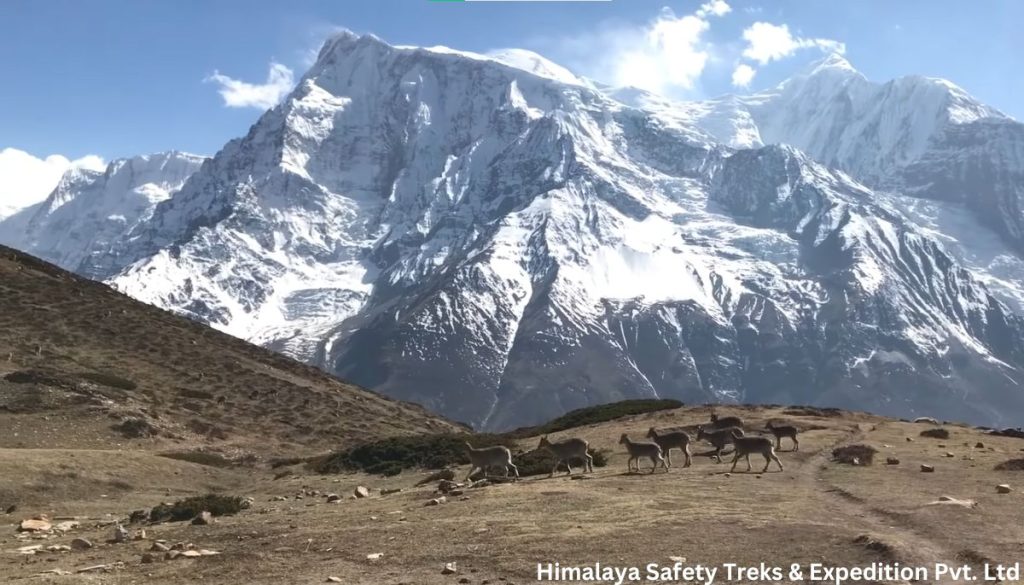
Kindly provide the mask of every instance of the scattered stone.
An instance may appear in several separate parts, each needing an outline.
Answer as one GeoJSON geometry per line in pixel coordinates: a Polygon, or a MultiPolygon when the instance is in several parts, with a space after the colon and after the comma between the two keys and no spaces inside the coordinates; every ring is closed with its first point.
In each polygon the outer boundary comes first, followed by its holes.
{"type": "Polygon", "coordinates": [[[935,501],[931,502],[927,505],[952,505],[972,509],[977,507],[977,502],[973,500],[962,500],[948,496],[941,496],[935,501]]]}
{"type": "Polygon", "coordinates": [[[728,473],[728,472],[724,474],[724,477],[728,478],[731,477],[731,473],[728,473]]]}
{"type": "Polygon", "coordinates": [[[686,557],[678,556],[670,556],[669,559],[675,563],[686,563],[686,557]]]}
{"type": "Polygon", "coordinates": [[[249,496],[242,499],[241,508],[244,509],[248,509],[252,507],[255,503],[255,498],[249,496]]]}
{"type": "Polygon", "coordinates": [[[475,533],[480,534],[484,533],[489,532],[490,529],[485,527],[481,527],[474,530],[475,533]]]}
{"type": "Polygon", "coordinates": [[[381,559],[384,555],[384,553],[372,553],[367,555],[367,559],[371,561],[376,561],[381,559]]]}
{"type": "Polygon", "coordinates": [[[165,560],[173,560],[177,558],[181,555],[181,551],[175,550],[171,550],[166,552],[164,556],[165,560]]]}
{"type": "Polygon", "coordinates": [[[364,486],[358,486],[353,490],[353,495],[357,498],[365,498],[369,497],[370,493],[368,489],[364,486]]]}
{"type": "Polygon", "coordinates": [[[326,578],[326,582],[335,583],[341,583],[342,579],[338,577],[334,576],[329,576],[326,578]]]}
{"type": "Polygon", "coordinates": [[[932,417],[916,417],[913,422],[916,423],[926,423],[930,424],[939,425],[940,423],[938,420],[932,417]]]}
{"type": "Polygon", "coordinates": [[[8,508],[7,507],[5,513],[9,515],[10,514],[12,514],[17,511],[17,505],[16,505],[11,504],[8,508]]]}
{"type": "Polygon", "coordinates": [[[288,499],[287,497],[283,496],[273,496],[270,501],[287,501],[288,499]]]}
{"type": "Polygon", "coordinates": [[[162,552],[166,552],[172,550],[169,546],[163,542],[158,541],[153,543],[153,544],[150,548],[151,551],[162,552]]]}
{"type": "Polygon", "coordinates": [[[331,493],[326,496],[326,502],[329,503],[340,502],[342,498],[337,494],[331,493]]]}
{"type": "Polygon", "coordinates": [[[997,486],[997,492],[1001,494],[1007,494],[1011,492],[1012,488],[1007,484],[1001,484],[997,486]]]}
{"type": "Polygon", "coordinates": [[[442,568],[441,574],[445,575],[449,575],[457,573],[457,566],[456,562],[450,562],[445,564],[443,570],[442,568]]]}
{"type": "Polygon", "coordinates": [[[401,492],[403,490],[400,488],[383,488],[380,493],[383,496],[389,495],[401,492]]]}
{"type": "Polygon", "coordinates": [[[449,495],[454,497],[463,495],[465,492],[461,489],[455,489],[448,492],[448,496],[449,495]]]}
{"type": "Polygon", "coordinates": [[[70,546],[66,545],[50,545],[45,549],[51,552],[69,552],[72,550],[70,546]]]}
{"type": "Polygon", "coordinates": [[[149,517],[149,512],[146,510],[135,510],[130,513],[128,520],[129,524],[141,523],[146,521],[149,517]]]}
{"type": "Polygon", "coordinates": [[[975,446],[975,448],[983,449],[985,446],[983,442],[977,442],[975,446]]]}
{"type": "Polygon", "coordinates": [[[147,539],[147,534],[145,530],[146,529],[142,529],[138,531],[132,536],[132,539],[136,541],[145,540],[147,539]]]}
{"type": "Polygon", "coordinates": [[[150,564],[158,560],[156,555],[150,552],[147,552],[142,554],[141,561],[144,564],[150,564]]]}
{"type": "Polygon", "coordinates": [[[429,500],[423,505],[428,506],[435,506],[447,503],[447,498],[444,496],[440,496],[440,497],[429,500]]]}
{"type": "Polygon", "coordinates": [[[187,550],[181,552],[181,557],[190,558],[197,558],[203,556],[201,552],[197,550],[187,550]]]}
{"type": "Polygon", "coordinates": [[[54,525],[53,528],[56,531],[63,532],[67,532],[76,528],[80,526],[80,523],[76,521],[63,521],[54,525]]]}
{"type": "Polygon", "coordinates": [[[41,550],[42,545],[30,545],[26,546],[20,547],[16,549],[19,554],[32,555],[36,554],[37,551],[41,550]]]}
{"type": "Polygon", "coordinates": [[[898,465],[900,464],[900,460],[898,458],[894,457],[887,457],[886,461],[887,465],[898,465]]]}
{"type": "Polygon", "coordinates": [[[461,584],[465,584],[470,583],[470,579],[467,577],[461,577],[458,582],[461,584]]]}
{"type": "Polygon", "coordinates": [[[87,550],[93,547],[92,542],[84,538],[76,538],[71,541],[70,545],[73,550],[87,550]]]}
{"type": "Polygon", "coordinates": [[[909,442],[913,442],[914,440],[914,439],[910,437],[906,437],[906,441],[909,442]]]}
{"type": "Polygon", "coordinates": [[[130,533],[120,523],[116,524],[114,529],[113,538],[114,542],[118,543],[122,543],[127,542],[130,538],[130,533]]]}
{"type": "Polygon", "coordinates": [[[208,511],[201,511],[191,522],[192,525],[209,525],[214,522],[212,514],[208,511]]]}
{"type": "Polygon", "coordinates": [[[19,526],[19,531],[34,532],[39,532],[51,530],[52,525],[45,516],[34,518],[26,519],[21,522],[19,526]]]}
{"type": "Polygon", "coordinates": [[[954,458],[955,456],[955,454],[951,452],[948,452],[944,455],[948,458],[954,458]]]}
{"type": "Polygon", "coordinates": [[[921,472],[930,473],[934,472],[935,470],[934,466],[929,465],[925,464],[921,464],[920,467],[921,472]]]}

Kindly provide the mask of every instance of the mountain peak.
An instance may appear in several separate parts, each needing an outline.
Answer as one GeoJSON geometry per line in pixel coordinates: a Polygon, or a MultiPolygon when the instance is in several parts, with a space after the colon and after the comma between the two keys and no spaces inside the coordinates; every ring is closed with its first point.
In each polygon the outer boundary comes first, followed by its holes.
{"type": "Polygon", "coordinates": [[[861,75],[859,71],[849,62],[844,55],[838,52],[833,52],[825,57],[811,64],[807,69],[807,75],[814,75],[824,73],[832,73],[839,72],[847,74],[852,74],[861,75]]]}

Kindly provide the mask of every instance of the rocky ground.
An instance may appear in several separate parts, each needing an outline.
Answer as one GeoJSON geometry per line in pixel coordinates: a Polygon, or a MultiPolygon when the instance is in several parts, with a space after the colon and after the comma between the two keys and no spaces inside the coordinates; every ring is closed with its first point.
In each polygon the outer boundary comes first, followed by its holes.
{"type": "MultiPolygon", "coordinates": [[[[943,424],[949,438],[921,436],[937,425],[896,421],[865,414],[771,408],[721,410],[743,417],[749,429],[762,428],[767,420],[789,421],[802,429],[800,450],[779,453],[786,470],[760,473],[763,462],[754,456],[752,473],[699,455],[687,469],[678,455],[670,472],[630,474],[618,438],[623,431],[638,439],[650,426],[691,428],[709,417],[709,408],[688,407],[573,429],[557,436],[579,436],[612,453],[608,466],[586,475],[527,478],[519,482],[457,487],[442,495],[438,480],[416,486],[429,472],[407,472],[390,479],[359,474],[328,476],[310,474],[302,464],[271,469],[264,464],[223,468],[170,459],[126,445],[119,449],[40,448],[2,448],[0,456],[0,583],[213,583],[488,584],[535,583],[537,563],[643,565],[652,562],[779,564],[824,562],[840,566],[875,562],[976,564],[1019,561],[1024,541],[1023,471],[996,471],[996,465],[1024,458],[1024,439],[993,436],[966,426],[943,424]],[[205,524],[128,522],[132,512],[209,491],[248,498],[248,508],[205,524]],[[860,443],[878,449],[870,465],[863,455],[854,466],[833,461],[833,448],[860,443]],[[125,526],[124,542],[115,541],[118,522],[125,526]]],[[[530,437],[514,447],[532,449],[538,440],[530,437]]]]}

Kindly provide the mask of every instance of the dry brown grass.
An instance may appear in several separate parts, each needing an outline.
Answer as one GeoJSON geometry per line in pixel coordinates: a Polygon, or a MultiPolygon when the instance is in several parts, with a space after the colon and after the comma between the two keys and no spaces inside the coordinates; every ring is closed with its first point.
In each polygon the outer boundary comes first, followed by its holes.
{"type": "Polygon", "coordinates": [[[194,446],[214,447],[233,454],[242,451],[268,455],[323,452],[350,443],[394,435],[457,430],[457,426],[430,414],[416,405],[396,402],[327,375],[321,371],[122,295],[102,284],[86,280],[18,252],[0,246],[0,425],[17,426],[26,432],[0,434],[0,447],[36,447],[75,446],[103,448],[130,440],[132,447],[181,450],[194,446]]]}
{"type": "MultiPolygon", "coordinates": [[[[167,459],[150,452],[1,450],[0,497],[23,497],[17,519],[38,512],[89,516],[83,527],[55,542],[83,535],[98,542],[108,537],[109,527],[94,527],[109,513],[116,517],[166,501],[212,492],[254,496],[256,506],[205,528],[173,523],[148,527],[149,537],[188,541],[222,552],[222,556],[143,565],[140,559],[149,542],[102,546],[89,552],[31,556],[5,555],[0,563],[0,583],[54,569],[123,561],[125,568],[102,576],[102,583],[323,583],[331,575],[353,584],[451,584],[466,576],[472,583],[533,582],[536,562],[642,564],[684,555],[689,562],[798,563],[825,559],[840,565],[887,561],[914,563],[971,559],[1015,560],[1024,532],[1020,494],[997,495],[992,487],[1007,476],[992,469],[1017,451],[1019,440],[987,437],[985,449],[904,441],[919,431],[912,425],[860,414],[796,421],[823,426],[801,436],[802,451],[781,453],[786,472],[726,474],[729,465],[696,458],[693,467],[652,475],[626,474],[626,455],[616,443],[622,431],[639,437],[650,427],[688,427],[707,418],[703,408],[685,408],[584,427],[556,434],[551,439],[580,435],[596,447],[613,449],[609,465],[582,482],[555,476],[467,491],[468,501],[453,496],[443,506],[423,507],[434,486],[414,487],[424,473],[407,472],[389,479],[362,475],[317,476],[294,467],[293,474],[274,481],[273,470],[214,467],[167,459]],[[899,456],[902,465],[853,468],[829,461],[833,447],[854,443],[874,446],[881,456],[899,456]],[[360,483],[374,490],[372,497],[328,505],[322,497],[293,498],[304,488],[347,495],[360,483]],[[54,472],[79,474],[60,494],[30,493],[24,485],[37,485],[54,472]],[[979,501],[975,508],[926,505],[942,495],[979,501]],[[458,562],[458,575],[441,576],[444,562],[458,562]],[[125,480],[132,488],[108,493],[113,479],[125,480]],[[918,463],[935,464],[935,474],[920,474],[918,463]],[[403,492],[381,497],[376,489],[399,487],[403,492]],[[366,554],[384,552],[383,561],[369,561],[366,554]]],[[[742,413],[752,429],[781,414],[781,409],[721,409],[725,413],[742,413]]],[[[0,549],[10,550],[19,545],[12,530],[0,531],[0,549]]],[[[964,440],[973,446],[981,435],[964,430],[964,440]]],[[[521,449],[536,445],[536,436],[521,440],[521,449]]],[[[68,583],[65,576],[32,581],[68,583]]]]}

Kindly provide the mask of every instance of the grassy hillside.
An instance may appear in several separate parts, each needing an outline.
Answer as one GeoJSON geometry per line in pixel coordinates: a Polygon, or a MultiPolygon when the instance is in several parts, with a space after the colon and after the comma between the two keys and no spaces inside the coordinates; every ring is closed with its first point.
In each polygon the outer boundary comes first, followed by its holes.
{"type": "Polygon", "coordinates": [[[461,427],[433,415],[418,406],[394,401],[331,377],[321,371],[159,309],[138,302],[99,283],[89,281],[9,248],[0,247],[0,425],[9,432],[0,433],[0,447],[69,448],[108,448],[113,445],[158,449],[216,449],[228,453],[269,455],[302,452],[313,452],[395,435],[460,431],[461,427]]]}

